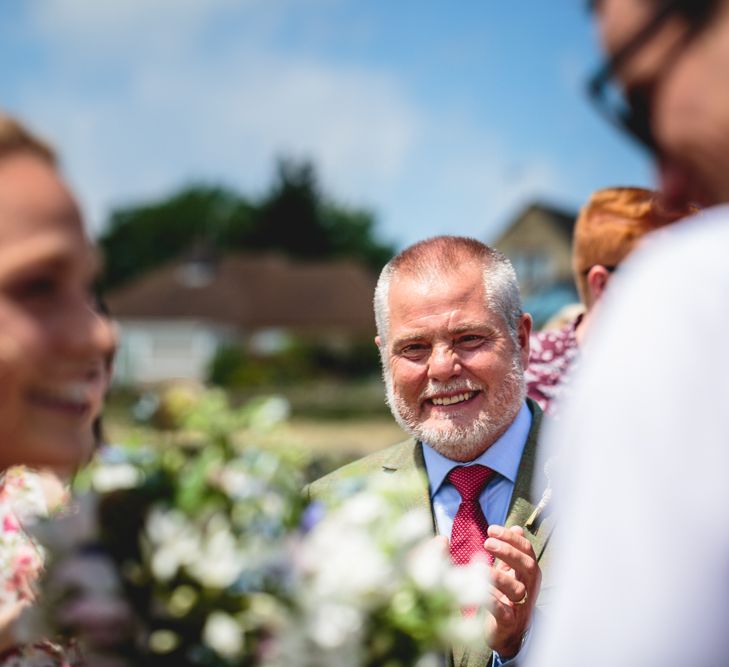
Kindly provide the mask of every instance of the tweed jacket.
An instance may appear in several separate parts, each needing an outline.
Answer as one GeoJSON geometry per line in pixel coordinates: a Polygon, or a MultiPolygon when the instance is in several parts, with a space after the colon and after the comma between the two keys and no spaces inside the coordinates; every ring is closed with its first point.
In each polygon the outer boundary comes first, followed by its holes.
{"type": "MultiPolygon", "coordinates": [[[[533,417],[532,424],[522,455],[505,523],[507,527],[521,525],[533,547],[543,575],[542,586],[535,613],[540,613],[547,601],[551,588],[548,573],[549,550],[548,543],[554,524],[553,517],[547,512],[536,511],[540,498],[550,484],[545,471],[536,469],[539,435],[543,413],[534,401],[526,399],[533,417]]],[[[423,485],[403,502],[403,512],[415,508],[428,508],[433,518],[433,535],[437,531],[431,503],[421,442],[410,439],[353,462],[312,483],[304,492],[312,499],[324,499],[332,496],[345,479],[383,475],[400,475],[417,470],[423,472],[423,485]]],[[[452,667],[487,667],[491,661],[491,650],[484,644],[483,650],[475,651],[454,645],[451,660],[452,667]]]]}

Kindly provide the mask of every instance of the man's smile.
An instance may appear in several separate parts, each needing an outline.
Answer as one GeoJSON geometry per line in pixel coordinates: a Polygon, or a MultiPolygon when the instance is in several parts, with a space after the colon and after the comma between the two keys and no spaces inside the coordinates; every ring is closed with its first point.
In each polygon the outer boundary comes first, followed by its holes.
{"type": "Polygon", "coordinates": [[[471,390],[453,394],[432,396],[426,399],[426,403],[439,407],[455,405],[459,405],[472,400],[481,391],[469,391],[471,390]]]}

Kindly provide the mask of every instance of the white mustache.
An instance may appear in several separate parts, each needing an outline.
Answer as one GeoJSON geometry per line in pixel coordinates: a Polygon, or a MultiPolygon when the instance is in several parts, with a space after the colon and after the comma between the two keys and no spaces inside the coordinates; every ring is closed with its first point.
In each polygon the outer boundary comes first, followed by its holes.
{"type": "Polygon", "coordinates": [[[435,381],[430,381],[419,397],[419,403],[436,396],[446,393],[461,393],[471,391],[485,391],[485,388],[467,379],[460,380],[443,383],[435,381]]]}

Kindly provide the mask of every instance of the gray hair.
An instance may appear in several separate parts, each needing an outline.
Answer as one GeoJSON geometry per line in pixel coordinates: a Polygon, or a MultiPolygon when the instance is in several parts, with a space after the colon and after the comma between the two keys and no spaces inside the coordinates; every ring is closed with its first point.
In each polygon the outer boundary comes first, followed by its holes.
{"type": "Polygon", "coordinates": [[[374,307],[377,331],[380,338],[384,361],[384,352],[389,334],[389,292],[392,279],[396,273],[402,272],[415,276],[431,275],[435,272],[453,273],[464,260],[478,261],[483,269],[483,281],[485,290],[486,306],[491,310],[500,313],[514,342],[518,345],[518,328],[523,309],[517,278],[513,266],[505,255],[475,239],[455,236],[437,236],[417,243],[407,248],[385,265],[380,274],[374,293],[374,307]]]}

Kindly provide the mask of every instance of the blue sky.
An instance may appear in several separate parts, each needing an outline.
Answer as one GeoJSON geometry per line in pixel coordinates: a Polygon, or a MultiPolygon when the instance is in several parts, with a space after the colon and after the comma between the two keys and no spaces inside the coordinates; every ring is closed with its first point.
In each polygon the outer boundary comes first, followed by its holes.
{"type": "Polygon", "coordinates": [[[325,191],[338,200],[374,210],[382,237],[401,245],[438,233],[460,233],[492,241],[509,218],[534,198],[576,208],[594,189],[609,185],[650,185],[653,175],[644,157],[597,116],[583,95],[583,81],[599,58],[591,24],[580,0],[457,0],[28,0],[0,3],[0,61],[4,62],[0,105],[24,118],[58,145],[67,172],[84,205],[92,229],[98,231],[111,207],[161,197],[192,181],[221,182],[255,196],[268,186],[277,155],[309,157],[317,164],[325,191]]]}

